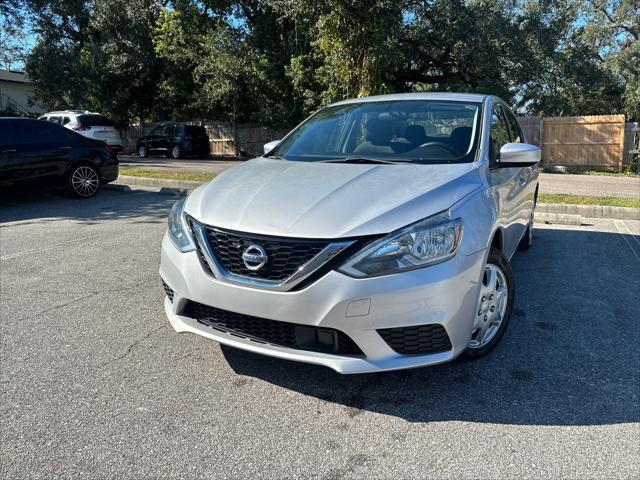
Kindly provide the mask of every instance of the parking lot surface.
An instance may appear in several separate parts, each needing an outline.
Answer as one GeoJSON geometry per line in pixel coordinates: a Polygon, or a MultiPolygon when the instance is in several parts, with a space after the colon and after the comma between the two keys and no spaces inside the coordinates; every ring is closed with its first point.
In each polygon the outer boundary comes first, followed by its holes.
{"type": "MultiPolygon", "coordinates": [[[[593,196],[640,198],[640,178],[636,177],[601,176],[540,173],[540,193],[551,193],[593,196]]],[[[202,159],[180,159],[176,160],[162,157],[151,157],[143,159],[133,155],[120,155],[120,164],[125,167],[143,168],[148,170],[194,173],[205,173],[218,174],[225,170],[244,161],[230,157],[202,159]]]]}
{"type": "Polygon", "coordinates": [[[163,313],[163,293],[158,275],[160,245],[167,213],[175,197],[137,191],[102,191],[93,200],[77,201],[52,194],[0,200],[1,345],[0,354],[0,464],[3,478],[330,478],[638,478],[640,474],[640,299],[640,222],[600,220],[583,227],[544,226],[536,229],[533,248],[513,257],[518,292],[512,322],[498,349],[482,360],[385,374],[341,376],[325,368],[277,360],[227,348],[201,337],[173,332],[163,313]]]}
{"type": "Polygon", "coordinates": [[[186,173],[203,173],[218,174],[225,170],[244,161],[230,157],[214,158],[184,158],[176,160],[175,159],[160,157],[151,157],[143,158],[133,155],[118,155],[121,167],[140,168],[150,170],[172,172],[178,171],[186,173]]]}
{"type": "Polygon", "coordinates": [[[618,176],[555,174],[541,173],[539,178],[540,184],[540,193],[550,193],[567,194],[591,196],[603,196],[631,198],[640,198],[640,177],[622,177],[618,176]]]}

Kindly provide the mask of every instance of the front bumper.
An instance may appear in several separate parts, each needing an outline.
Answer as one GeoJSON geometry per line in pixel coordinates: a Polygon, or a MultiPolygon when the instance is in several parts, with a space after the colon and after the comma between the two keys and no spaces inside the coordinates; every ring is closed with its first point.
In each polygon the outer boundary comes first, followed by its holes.
{"type": "Polygon", "coordinates": [[[457,255],[447,262],[426,268],[388,276],[357,280],[333,270],[301,291],[283,292],[260,290],[223,282],[212,278],[205,273],[195,252],[180,253],[165,234],[162,245],[160,275],[174,292],[173,302],[165,298],[165,310],[171,324],[177,332],[191,332],[234,347],[280,358],[327,366],[341,373],[361,373],[409,368],[436,364],[450,361],[463,352],[469,342],[477,303],[482,269],[487,250],[468,255],[457,255]],[[188,300],[246,315],[302,325],[335,329],[343,332],[351,338],[365,355],[357,357],[301,350],[262,343],[216,330],[180,313],[188,300]],[[452,346],[451,350],[435,353],[411,355],[398,354],[387,344],[376,330],[386,328],[424,325],[439,324],[445,328],[452,346]]]}

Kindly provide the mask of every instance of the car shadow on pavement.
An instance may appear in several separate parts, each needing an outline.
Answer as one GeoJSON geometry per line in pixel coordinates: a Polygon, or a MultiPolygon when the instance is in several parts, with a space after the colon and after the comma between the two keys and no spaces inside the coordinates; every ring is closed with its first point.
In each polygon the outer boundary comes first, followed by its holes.
{"type": "Polygon", "coordinates": [[[640,287],[640,242],[637,236],[585,231],[537,229],[532,250],[517,253],[513,260],[517,283],[517,298],[510,326],[500,345],[488,356],[474,362],[460,360],[438,366],[387,373],[347,376],[338,374],[327,368],[271,358],[223,346],[223,353],[235,373],[249,376],[326,401],[344,405],[350,417],[355,417],[367,411],[400,417],[412,422],[453,421],[529,425],[607,425],[640,421],[640,348],[640,302],[637,297],[640,287]]]}
{"type": "Polygon", "coordinates": [[[13,222],[18,222],[23,225],[35,222],[52,221],[57,221],[61,219],[69,219],[88,224],[114,220],[126,220],[133,223],[156,223],[166,221],[170,207],[181,197],[145,190],[114,190],[105,188],[100,190],[94,197],[87,199],[76,199],[68,197],[63,192],[49,191],[42,193],[24,193],[0,194],[0,223],[13,222]]]}

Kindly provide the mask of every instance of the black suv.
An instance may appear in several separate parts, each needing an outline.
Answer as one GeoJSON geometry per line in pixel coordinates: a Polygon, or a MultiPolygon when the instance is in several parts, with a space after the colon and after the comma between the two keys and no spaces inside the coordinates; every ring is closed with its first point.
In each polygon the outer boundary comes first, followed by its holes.
{"type": "Polygon", "coordinates": [[[139,156],[144,158],[153,153],[163,153],[167,156],[177,159],[184,156],[192,155],[204,157],[208,156],[210,152],[209,138],[204,127],[201,126],[170,123],[154,127],[148,136],[143,137],[138,140],[136,149],[139,156]]]}
{"type": "Polygon", "coordinates": [[[37,187],[65,186],[69,193],[76,197],[88,198],[96,194],[100,185],[113,181],[118,178],[118,161],[115,152],[103,142],[87,138],[57,124],[45,121],[23,118],[0,118],[0,192],[14,187],[21,190],[37,187]]]}

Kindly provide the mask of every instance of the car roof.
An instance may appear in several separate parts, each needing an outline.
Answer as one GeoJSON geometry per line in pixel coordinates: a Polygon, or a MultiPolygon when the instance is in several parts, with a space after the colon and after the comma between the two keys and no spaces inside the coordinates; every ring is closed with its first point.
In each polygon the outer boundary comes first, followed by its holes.
{"type": "Polygon", "coordinates": [[[84,110],[65,110],[63,111],[56,111],[48,112],[41,115],[43,116],[61,114],[71,114],[84,115],[88,114],[95,115],[101,115],[101,114],[84,110]]]}
{"type": "Polygon", "coordinates": [[[363,103],[389,101],[420,100],[442,100],[449,101],[482,102],[487,99],[490,95],[480,94],[461,93],[439,92],[421,92],[417,93],[405,93],[371,96],[359,98],[355,98],[337,102],[330,105],[344,105],[354,103],[363,103]]]}

